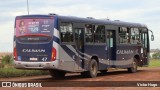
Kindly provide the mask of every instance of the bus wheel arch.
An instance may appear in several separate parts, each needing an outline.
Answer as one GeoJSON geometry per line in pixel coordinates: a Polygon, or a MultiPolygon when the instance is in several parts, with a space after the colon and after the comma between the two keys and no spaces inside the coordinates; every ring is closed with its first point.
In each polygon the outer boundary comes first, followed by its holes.
{"type": "Polygon", "coordinates": [[[137,72],[138,65],[137,60],[134,56],[132,63],[132,67],[128,68],[128,72],[133,73],[137,72]]]}
{"type": "Polygon", "coordinates": [[[137,54],[133,56],[135,57],[134,58],[138,59],[137,60],[137,61],[140,60],[140,56],[137,54]]]}
{"type": "Polygon", "coordinates": [[[133,58],[137,60],[137,64],[138,66],[142,66],[143,62],[142,64],[140,56],[141,55],[137,54],[136,55],[135,54],[133,58]]]}
{"type": "Polygon", "coordinates": [[[92,78],[96,77],[98,72],[99,67],[99,63],[98,58],[97,56],[92,56],[91,59],[88,64],[88,71],[82,72],[81,75],[85,77],[88,77],[92,78]]]}
{"type": "Polygon", "coordinates": [[[98,56],[93,56],[92,55],[91,60],[95,59],[98,65],[98,70],[99,68],[99,61],[98,56]]]}

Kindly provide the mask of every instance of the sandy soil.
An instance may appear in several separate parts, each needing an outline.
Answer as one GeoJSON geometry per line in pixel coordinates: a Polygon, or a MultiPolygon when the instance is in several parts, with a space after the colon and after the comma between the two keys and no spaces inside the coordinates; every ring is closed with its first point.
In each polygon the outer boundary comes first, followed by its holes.
{"type": "MultiPolygon", "coordinates": [[[[160,87],[126,87],[128,86],[120,87],[108,87],[104,85],[108,85],[105,83],[114,83],[110,81],[115,81],[115,83],[117,83],[123,84],[124,83],[123,81],[129,81],[128,83],[126,82],[125,83],[127,84],[134,81],[137,82],[146,83],[146,81],[153,83],[151,82],[154,81],[159,81],[158,85],[159,83],[160,85],[160,67],[156,68],[139,68],[138,72],[134,73],[129,73],[125,70],[116,70],[110,71],[106,74],[100,74],[100,72],[96,78],[85,78],[81,77],[79,73],[67,74],[65,78],[61,79],[53,79],[50,75],[40,76],[25,77],[9,78],[1,78],[0,81],[19,81],[38,82],[42,82],[44,86],[45,85],[47,84],[51,86],[53,85],[55,87],[51,87],[33,88],[23,88],[24,89],[22,90],[31,90],[35,89],[42,90],[51,90],[49,89],[56,90],[80,90],[84,89],[89,90],[160,90],[160,87]],[[69,85],[69,87],[67,86],[65,85],[69,85]],[[120,81],[122,82],[117,82],[120,81]]],[[[13,90],[17,90],[22,88],[7,88],[7,89],[8,89],[13,90]]],[[[3,90],[4,89],[6,90],[6,89],[6,88],[2,88],[0,88],[1,89],[3,90]]]]}

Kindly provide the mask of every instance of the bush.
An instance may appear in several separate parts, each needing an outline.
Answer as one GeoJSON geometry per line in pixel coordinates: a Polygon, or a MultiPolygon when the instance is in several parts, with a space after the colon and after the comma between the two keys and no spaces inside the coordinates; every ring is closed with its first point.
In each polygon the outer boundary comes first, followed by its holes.
{"type": "Polygon", "coordinates": [[[13,59],[12,55],[5,55],[7,56],[2,56],[2,64],[12,64],[13,63],[13,59]]]}
{"type": "Polygon", "coordinates": [[[12,67],[13,62],[13,58],[12,55],[5,55],[7,56],[2,56],[1,65],[0,66],[1,68],[12,67]]]}
{"type": "Polygon", "coordinates": [[[160,59],[160,52],[158,52],[154,54],[152,56],[153,59],[160,59]]]}

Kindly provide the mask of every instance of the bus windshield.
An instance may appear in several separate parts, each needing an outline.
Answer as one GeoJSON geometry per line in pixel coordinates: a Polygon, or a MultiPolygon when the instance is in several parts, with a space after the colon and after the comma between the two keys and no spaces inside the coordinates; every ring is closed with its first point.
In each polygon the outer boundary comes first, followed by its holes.
{"type": "Polygon", "coordinates": [[[23,36],[37,35],[44,36],[44,35],[47,36],[52,36],[53,34],[54,24],[54,20],[52,19],[39,19],[35,18],[37,19],[31,18],[33,19],[28,19],[24,18],[26,19],[17,19],[16,21],[16,25],[15,29],[16,29],[15,31],[16,37],[23,36]]]}

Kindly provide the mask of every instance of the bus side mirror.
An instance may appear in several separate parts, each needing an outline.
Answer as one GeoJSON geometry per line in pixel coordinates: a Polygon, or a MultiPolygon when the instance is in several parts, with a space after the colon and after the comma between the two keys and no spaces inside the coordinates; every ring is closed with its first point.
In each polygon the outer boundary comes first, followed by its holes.
{"type": "Polygon", "coordinates": [[[151,41],[154,41],[154,36],[152,30],[148,30],[151,32],[151,41]]]}
{"type": "Polygon", "coordinates": [[[151,35],[151,41],[154,41],[154,35],[151,35]]]}

